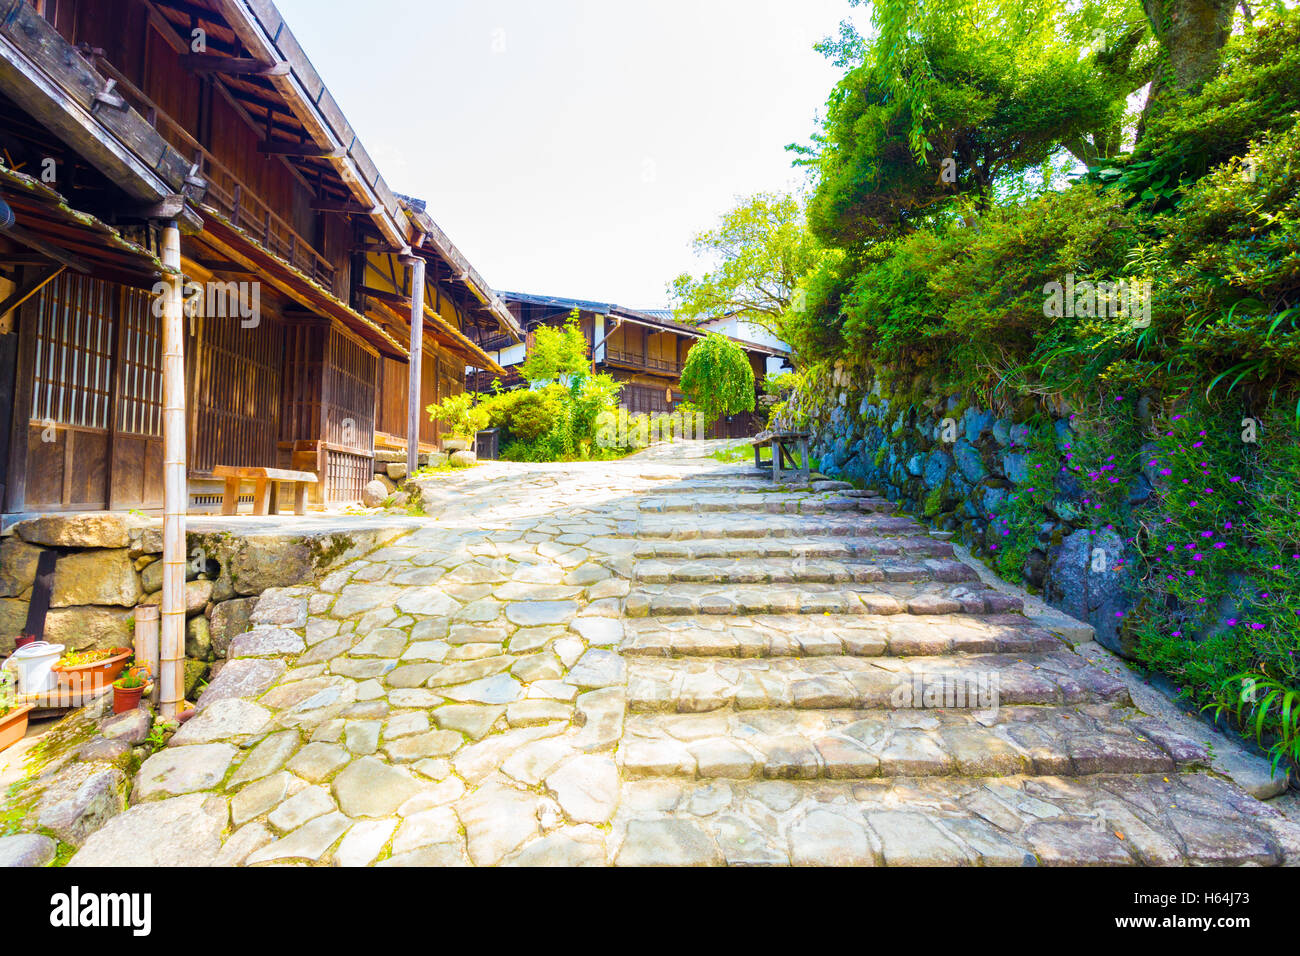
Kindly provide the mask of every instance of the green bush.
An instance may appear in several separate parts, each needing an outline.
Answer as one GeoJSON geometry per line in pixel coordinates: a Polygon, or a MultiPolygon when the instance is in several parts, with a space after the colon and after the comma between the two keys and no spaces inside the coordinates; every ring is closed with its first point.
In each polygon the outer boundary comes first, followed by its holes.
{"type": "Polygon", "coordinates": [[[520,390],[500,393],[485,400],[484,404],[488,411],[492,427],[501,428],[506,432],[508,439],[532,442],[553,429],[564,413],[562,398],[566,390],[559,386],[550,386],[539,390],[520,390]]]}

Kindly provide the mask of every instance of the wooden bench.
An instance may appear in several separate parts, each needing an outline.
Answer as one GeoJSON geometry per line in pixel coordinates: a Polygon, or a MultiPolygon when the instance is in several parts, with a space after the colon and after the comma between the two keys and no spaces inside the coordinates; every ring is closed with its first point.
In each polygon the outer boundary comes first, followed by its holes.
{"type": "Polygon", "coordinates": [[[307,499],[309,487],[318,483],[317,475],[308,472],[252,467],[219,466],[213,469],[214,476],[225,480],[222,508],[222,515],[237,515],[241,486],[244,481],[255,482],[254,501],[254,514],[261,516],[279,513],[278,504],[278,486],[283,483],[293,483],[295,487],[294,498],[294,513],[301,516],[307,514],[307,499]]]}
{"type": "Polygon", "coordinates": [[[790,470],[799,473],[805,482],[810,481],[809,456],[809,433],[801,432],[776,432],[764,431],[750,440],[754,448],[755,468],[762,468],[761,448],[767,447],[771,449],[772,476],[775,483],[781,483],[783,464],[790,470]],[[801,456],[800,460],[795,460],[794,453],[797,450],[801,456]]]}

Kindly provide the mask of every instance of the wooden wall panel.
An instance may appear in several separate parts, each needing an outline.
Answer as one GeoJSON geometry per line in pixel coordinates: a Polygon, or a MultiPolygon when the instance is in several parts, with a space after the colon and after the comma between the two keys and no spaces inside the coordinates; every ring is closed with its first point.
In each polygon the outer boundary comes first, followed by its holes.
{"type": "Polygon", "coordinates": [[[325,352],[329,330],[324,323],[291,323],[285,329],[285,361],[282,391],[280,441],[323,441],[324,433],[322,421],[322,390],[325,374],[325,352]]]}
{"type": "Polygon", "coordinates": [[[28,428],[26,490],[24,504],[25,508],[57,507],[63,505],[63,496],[67,430],[48,430],[43,427],[32,426],[28,428]],[[49,437],[53,437],[55,441],[45,441],[49,437]]]}
{"type": "Polygon", "coordinates": [[[194,432],[191,437],[189,470],[192,475],[208,475],[217,465],[269,467],[276,465],[282,390],[283,332],[281,323],[264,310],[258,326],[245,329],[240,319],[198,318],[199,332],[195,358],[194,432]]]}

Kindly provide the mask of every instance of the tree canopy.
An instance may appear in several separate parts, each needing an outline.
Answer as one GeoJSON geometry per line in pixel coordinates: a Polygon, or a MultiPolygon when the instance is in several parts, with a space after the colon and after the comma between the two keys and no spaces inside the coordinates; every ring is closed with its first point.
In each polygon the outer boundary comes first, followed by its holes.
{"type": "Polygon", "coordinates": [[[553,382],[564,378],[586,376],[591,370],[587,340],[581,329],[579,312],[575,309],[568,317],[562,330],[540,325],[534,333],[534,340],[520,371],[526,382],[553,382]]]}
{"type": "Polygon", "coordinates": [[[799,278],[812,267],[818,254],[816,245],[806,229],[801,201],[791,194],[757,193],[727,212],[716,227],[699,234],[693,242],[696,255],[713,260],[717,265],[697,278],[683,273],[669,287],[678,319],[690,323],[735,313],[775,332],[778,319],[789,309],[799,278]]]}
{"type": "Polygon", "coordinates": [[[1064,149],[1085,163],[1120,150],[1128,95],[1147,81],[1153,56],[1140,11],[1130,2],[1090,3],[1077,8],[1057,0],[888,0],[873,6],[874,41],[864,41],[846,24],[838,41],[827,41],[821,49],[841,63],[861,56],[832,93],[822,134],[803,160],[814,165],[820,180],[808,212],[812,231],[822,242],[843,247],[906,233],[956,204],[980,211],[991,204],[1000,190],[1016,190],[1016,179],[1041,168],[1064,149]]]}

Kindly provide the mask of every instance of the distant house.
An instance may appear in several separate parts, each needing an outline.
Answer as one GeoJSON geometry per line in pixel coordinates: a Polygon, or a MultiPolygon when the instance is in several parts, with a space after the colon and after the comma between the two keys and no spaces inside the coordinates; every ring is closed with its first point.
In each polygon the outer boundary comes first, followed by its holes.
{"type": "MultiPolygon", "coordinates": [[[[679,381],[690,348],[707,334],[706,330],[674,320],[670,311],[632,309],[611,303],[511,292],[497,293],[526,335],[524,343],[514,343],[504,332],[484,339],[481,343],[489,358],[507,370],[505,377],[482,371],[473,382],[479,391],[488,389],[495,378],[507,389],[526,385],[519,372],[539,326],[560,327],[576,309],[597,371],[604,372],[625,383],[620,402],[631,413],[672,413],[684,400],[679,381]]],[[[713,426],[710,437],[746,437],[762,429],[761,417],[749,412],[727,418],[713,426]]],[[[740,341],[755,371],[756,385],[760,383],[770,362],[786,354],[776,347],[752,341],[740,341]]]]}
{"type": "Polygon", "coordinates": [[[698,328],[726,335],[739,341],[751,343],[772,349],[774,353],[767,358],[766,373],[774,375],[793,370],[791,347],[769,330],[752,320],[744,318],[742,313],[733,312],[700,323],[698,328]]]}

